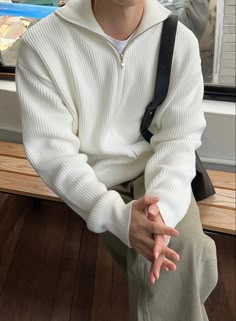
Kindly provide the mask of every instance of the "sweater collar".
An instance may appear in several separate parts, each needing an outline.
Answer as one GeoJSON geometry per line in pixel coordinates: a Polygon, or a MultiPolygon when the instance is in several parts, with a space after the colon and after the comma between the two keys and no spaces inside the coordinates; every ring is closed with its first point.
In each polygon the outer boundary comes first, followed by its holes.
{"type": "MultiPolygon", "coordinates": [[[[104,32],[98,23],[93,14],[90,0],[70,0],[67,5],[57,10],[55,14],[65,20],[73,24],[81,27],[96,33],[100,35],[105,36],[104,32]]],[[[145,4],[144,13],[140,24],[138,28],[135,33],[135,37],[153,26],[162,22],[170,15],[170,11],[164,7],[155,0],[146,0],[145,4]]]]}

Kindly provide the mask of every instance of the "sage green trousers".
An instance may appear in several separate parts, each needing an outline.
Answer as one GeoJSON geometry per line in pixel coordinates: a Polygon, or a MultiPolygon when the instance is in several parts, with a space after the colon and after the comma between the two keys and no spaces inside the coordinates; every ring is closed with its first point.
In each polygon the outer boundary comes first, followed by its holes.
{"type": "MultiPolygon", "coordinates": [[[[200,221],[199,210],[193,195],[192,200],[188,210],[182,221],[176,227],[180,234],[178,238],[172,237],[168,246],[176,251],[180,256],[180,260],[177,264],[177,271],[161,271],[159,279],[152,286],[149,281],[150,262],[134,250],[129,248],[116,237],[108,232],[101,234],[102,239],[106,245],[113,258],[127,274],[129,290],[129,321],[207,321],[208,319],[204,306],[205,301],[216,285],[218,276],[217,269],[217,261],[215,244],[213,240],[203,233],[202,226],[200,221]]],[[[125,202],[140,198],[144,193],[144,178],[141,176],[134,180],[111,188],[119,192],[125,202]]]]}

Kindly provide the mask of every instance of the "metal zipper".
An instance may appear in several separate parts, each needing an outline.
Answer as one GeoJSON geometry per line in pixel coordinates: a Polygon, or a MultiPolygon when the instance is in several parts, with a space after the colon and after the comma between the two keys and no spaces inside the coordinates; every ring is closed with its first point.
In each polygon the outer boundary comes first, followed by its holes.
{"type": "MultiPolygon", "coordinates": [[[[147,31],[151,29],[158,24],[155,24],[146,29],[136,36],[133,36],[135,37],[131,39],[121,54],[119,54],[119,53],[114,45],[105,37],[91,30],[81,26],[73,22],[69,21],[69,23],[76,26],[77,27],[86,30],[86,31],[106,40],[106,42],[108,42],[111,47],[112,47],[119,58],[121,67],[122,69],[125,65],[124,60],[124,54],[127,49],[133,41],[134,40],[138,38],[140,36],[147,31]]],[[[65,19],[59,16],[57,16],[63,20],[68,21],[68,20],[65,19]]]]}
{"type": "Polygon", "coordinates": [[[120,55],[121,68],[123,68],[125,66],[124,59],[124,55],[122,52],[120,55]]]}

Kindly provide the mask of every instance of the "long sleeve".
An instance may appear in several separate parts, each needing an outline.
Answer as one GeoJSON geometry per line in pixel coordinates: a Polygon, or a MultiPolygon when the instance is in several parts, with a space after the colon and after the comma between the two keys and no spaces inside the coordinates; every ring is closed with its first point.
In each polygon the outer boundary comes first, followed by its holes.
{"type": "Polygon", "coordinates": [[[175,60],[173,61],[172,74],[168,97],[161,108],[155,116],[152,126],[152,132],[156,134],[151,138],[151,143],[154,153],[146,165],[145,178],[146,194],[160,197],[158,204],[161,214],[166,224],[173,227],[183,218],[187,211],[191,198],[191,182],[195,175],[195,151],[201,144],[201,136],[206,124],[202,108],[203,84],[198,44],[196,38],[190,37],[191,41],[183,52],[182,63],[177,64],[175,60]]]}
{"type": "Polygon", "coordinates": [[[76,134],[73,124],[73,112],[68,109],[51,81],[46,69],[43,64],[30,48],[21,47],[18,61],[16,79],[18,96],[21,108],[23,135],[23,140],[26,153],[28,159],[45,183],[57,194],[77,213],[86,221],[89,229],[97,233],[101,233],[107,230],[114,234],[129,247],[129,229],[131,209],[131,203],[125,205],[119,194],[114,191],[108,191],[105,185],[98,181],[92,167],[88,165],[86,155],[80,152],[80,141],[76,134]]]}

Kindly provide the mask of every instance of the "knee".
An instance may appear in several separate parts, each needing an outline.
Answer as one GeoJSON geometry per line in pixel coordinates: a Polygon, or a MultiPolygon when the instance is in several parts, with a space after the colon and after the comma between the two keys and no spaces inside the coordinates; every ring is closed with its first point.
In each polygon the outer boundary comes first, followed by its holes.
{"type": "Polygon", "coordinates": [[[201,300],[201,302],[205,302],[207,298],[215,287],[218,281],[218,275],[217,256],[215,242],[211,238],[206,235],[205,234],[204,242],[204,246],[202,247],[202,251],[199,256],[199,267],[198,271],[199,275],[199,283],[200,289],[202,289],[200,294],[201,300]]]}
{"type": "Polygon", "coordinates": [[[216,259],[216,246],[214,240],[205,234],[203,234],[202,243],[202,250],[203,254],[205,257],[209,257],[211,259],[216,259]]]}
{"type": "Polygon", "coordinates": [[[216,265],[217,261],[216,248],[215,243],[212,238],[203,233],[202,234],[197,240],[194,245],[194,251],[196,258],[202,262],[205,262],[210,261],[215,263],[216,265]]]}

